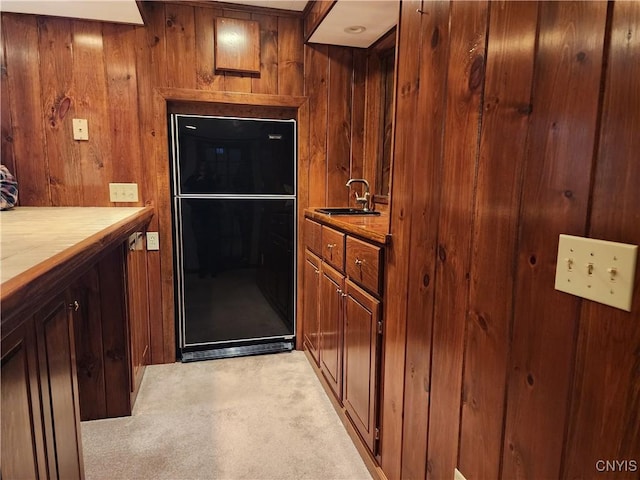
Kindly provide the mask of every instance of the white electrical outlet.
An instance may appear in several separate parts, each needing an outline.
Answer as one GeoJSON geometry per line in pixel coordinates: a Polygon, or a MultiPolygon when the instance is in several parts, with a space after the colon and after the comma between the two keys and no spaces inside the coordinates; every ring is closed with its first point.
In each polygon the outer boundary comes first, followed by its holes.
{"type": "Polygon", "coordinates": [[[73,131],[73,136],[74,140],[82,140],[86,141],[89,140],[88,131],[88,123],[87,119],[72,119],[73,131]]]}
{"type": "Polygon", "coordinates": [[[113,202],[134,202],[132,203],[138,202],[138,185],[135,183],[109,183],[110,201],[113,202]]]}
{"type": "Polygon", "coordinates": [[[456,468],[454,468],[454,480],[466,480],[466,479],[462,473],[456,468]]]}
{"type": "Polygon", "coordinates": [[[146,236],[147,238],[147,250],[151,251],[155,250],[159,250],[159,232],[147,232],[146,236]]]}
{"type": "Polygon", "coordinates": [[[561,234],[559,240],[555,284],[555,289],[624,310],[631,311],[631,304],[632,300],[638,247],[633,245],[593,239],[561,234]]]}

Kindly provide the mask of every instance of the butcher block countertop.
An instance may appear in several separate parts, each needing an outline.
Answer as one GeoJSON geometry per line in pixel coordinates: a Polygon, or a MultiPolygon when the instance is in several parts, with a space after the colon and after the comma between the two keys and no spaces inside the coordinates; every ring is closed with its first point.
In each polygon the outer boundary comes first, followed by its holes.
{"type": "Polygon", "coordinates": [[[82,266],[88,265],[102,253],[124,242],[130,234],[138,230],[152,218],[153,207],[17,207],[12,210],[0,212],[0,299],[3,321],[6,316],[22,309],[24,303],[35,301],[74,276],[82,266]]]}
{"type": "Polygon", "coordinates": [[[344,231],[382,245],[388,245],[391,241],[391,236],[389,233],[389,214],[383,211],[380,216],[357,215],[353,216],[345,215],[329,215],[318,212],[316,208],[310,208],[305,210],[306,217],[321,223],[335,227],[344,231]]]}

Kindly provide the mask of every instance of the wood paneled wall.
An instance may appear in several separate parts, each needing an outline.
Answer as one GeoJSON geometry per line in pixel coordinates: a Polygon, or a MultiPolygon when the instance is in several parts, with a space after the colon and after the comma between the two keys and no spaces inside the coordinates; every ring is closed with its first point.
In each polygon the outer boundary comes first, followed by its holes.
{"type": "MultiPolygon", "coordinates": [[[[352,193],[345,185],[350,178],[364,178],[369,181],[372,194],[376,194],[376,164],[378,160],[380,139],[384,133],[380,121],[383,108],[383,81],[378,53],[375,48],[365,49],[307,43],[305,47],[305,94],[308,98],[311,119],[310,140],[309,206],[356,206],[352,193]]],[[[386,44],[394,45],[395,31],[386,38],[386,44]]],[[[376,208],[386,210],[387,204],[379,204],[376,208]]]]}
{"type": "Polygon", "coordinates": [[[402,1],[399,31],[396,126],[391,211],[392,248],[389,255],[385,315],[387,328],[381,465],[389,478],[451,478],[455,466],[469,479],[502,478],[636,478],[640,469],[640,282],[636,282],[632,312],[625,312],[554,290],[558,235],[564,233],[640,245],[640,134],[640,4],[636,2],[430,2],[402,1]],[[617,472],[599,473],[597,460],[621,462],[617,472]],[[404,367],[404,381],[397,376],[404,367]]]}
{"type": "MultiPolygon", "coordinates": [[[[136,182],[139,186],[140,205],[169,206],[168,184],[158,179],[154,156],[166,150],[166,132],[157,132],[157,125],[166,123],[155,118],[154,101],[157,89],[170,87],[175,89],[289,96],[302,96],[304,88],[303,18],[285,12],[237,10],[183,3],[141,2],[144,8],[145,27],[48,17],[3,13],[1,50],[2,138],[2,162],[13,170],[19,182],[20,205],[49,206],[109,206],[108,182],[136,182]],[[214,72],[214,21],[219,16],[256,20],[260,25],[261,67],[259,76],[214,72]],[[77,142],[72,139],[72,118],[88,118],[89,142],[77,142]]],[[[153,363],[172,362],[175,358],[175,329],[170,295],[161,293],[161,284],[170,285],[173,280],[171,252],[148,252],[150,317],[151,321],[151,354],[153,363]]],[[[171,231],[161,231],[161,241],[165,249],[171,243],[171,231]]],[[[158,230],[157,215],[149,229],[158,230]]]]}

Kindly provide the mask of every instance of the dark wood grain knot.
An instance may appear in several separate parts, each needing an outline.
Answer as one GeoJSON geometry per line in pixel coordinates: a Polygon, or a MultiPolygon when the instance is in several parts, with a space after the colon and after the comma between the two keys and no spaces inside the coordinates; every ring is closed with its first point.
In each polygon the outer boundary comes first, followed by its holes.
{"type": "Polygon", "coordinates": [[[54,128],[56,127],[56,123],[55,120],[50,120],[50,125],[53,129],[54,128]]]}
{"type": "Polygon", "coordinates": [[[536,255],[532,255],[529,257],[529,261],[530,265],[536,265],[537,261],[536,255]]]}
{"type": "Polygon", "coordinates": [[[465,280],[470,280],[470,273],[468,272],[466,272],[465,276],[465,280]]]}
{"type": "Polygon", "coordinates": [[[14,139],[13,138],[11,135],[7,135],[5,138],[5,139],[8,143],[12,143],[14,139]]]}
{"type": "Polygon", "coordinates": [[[511,443],[509,443],[509,449],[512,453],[515,449],[515,448],[513,444],[511,443]]]}
{"type": "Polygon", "coordinates": [[[423,285],[424,287],[428,287],[430,283],[430,276],[427,274],[425,274],[423,278],[423,285]]]}
{"type": "Polygon", "coordinates": [[[557,130],[558,128],[557,122],[553,122],[551,126],[552,130],[557,130]]]}
{"type": "Polygon", "coordinates": [[[522,104],[524,105],[520,105],[517,109],[517,111],[520,115],[527,116],[531,115],[531,114],[533,110],[533,105],[531,104],[522,104]]]}
{"type": "Polygon", "coordinates": [[[533,386],[534,382],[534,379],[531,373],[530,372],[527,376],[527,382],[529,386],[533,386]]]}
{"type": "Polygon", "coordinates": [[[444,262],[446,261],[447,256],[445,247],[441,245],[439,245],[438,248],[438,256],[441,261],[444,262]]]}
{"type": "Polygon", "coordinates": [[[572,198],[573,196],[573,192],[570,190],[565,190],[563,193],[566,198],[572,198]]]}
{"type": "Polygon", "coordinates": [[[489,111],[497,107],[501,100],[497,97],[485,100],[485,111],[489,111]]]}
{"type": "Polygon", "coordinates": [[[404,209],[402,208],[400,208],[398,215],[399,219],[404,219],[404,209]]]}
{"type": "Polygon", "coordinates": [[[65,96],[60,102],[58,109],[58,116],[60,119],[64,119],[69,110],[71,106],[71,100],[70,98],[65,96]]]}
{"type": "Polygon", "coordinates": [[[431,48],[434,49],[438,46],[440,39],[440,32],[439,28],[436,27],[433,32],[432,34],[431,41],[431,48]]]}
{"type": "Polygon", "coordinates": [[[472,63],[470,71],[468,86],[469,90],[473,93],[477,93],[481,88],[484,78],[484,57],[481,55],[476,55],[472,63]]]}
{"type": "Polygon", "coordinates": [[[126,79],[126,80],[130,80],[132,78],[131,74],[127,74],[126,79]]]}
{"type": "Polygon", "coordinates": [[[156,134],[155,130],[152,130],[151,133],[151,135],[155,137],[156,135],[156,134]]]}
{"type": "Polygon", "coordinates": [[[632,29],[629,29],[626,36],[628,42],[632,40],[633,36],[633,32],[632,29]]]}
{"type": "Polygon", "coordinates": [[[158,36],[154,36],[154,45],[158,45],[160,42],[160,37],[158,36]]]}
{"type": "Polygon", "coordinates": [[[480,313],[475,313],[475,318],[477,323],[483,331],[487,332],[488,330],[488,323],[484,315],[480,313]]]}
{"type": "Polygon", "coordinates": [[[423,377],[423,387],[425,392],[428,393],[430,392],[430,387],[428,374],[423,377]]]}
{"type": "Polygon", "coordinates": [[[169,16],[166,21],[166,25],[169,27],[171,27],[173,26],[175,21],[175,17],[173,16],[169,16]]]}
{"type": "Polygon", "coordinates": [[[576,60],[580,63],[585,63],[586,57],[587,57],[586,53],[581,51],[576,56],[576,60]]]}

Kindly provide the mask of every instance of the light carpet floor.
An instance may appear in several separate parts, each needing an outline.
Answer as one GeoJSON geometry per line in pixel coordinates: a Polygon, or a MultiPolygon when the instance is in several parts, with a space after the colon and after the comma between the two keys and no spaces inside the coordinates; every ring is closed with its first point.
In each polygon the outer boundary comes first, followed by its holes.
{"type": "Polygon", "coordinates": [[[348,480],[372,479],[303,352],[296,352],[196,362],[148,366],[132,417],[83,422],[82,429],[85,471],[87,480],[98,479],[342,479],[348,480]]]}

